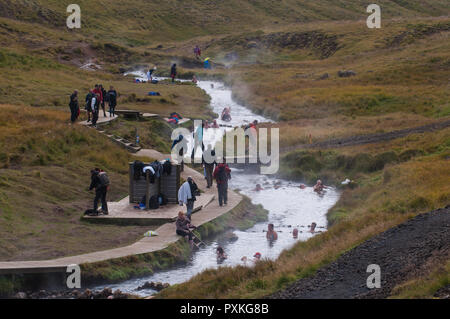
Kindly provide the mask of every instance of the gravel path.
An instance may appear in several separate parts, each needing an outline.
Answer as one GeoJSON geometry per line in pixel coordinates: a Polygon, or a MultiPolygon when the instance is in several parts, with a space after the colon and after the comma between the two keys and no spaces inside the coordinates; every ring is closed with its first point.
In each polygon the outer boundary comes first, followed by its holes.
{"type": "Polygon", "coordinates": [[[268,298],[294,299],[325,298],[385,298],[389,296],[392,289],[398,284],[410,278],[421,273],[428,262],[432,262],[437,259],[446,261],[450,256],[450,205],[445,208],[419,215],[410,220],[374,237],[342,255],[330,265],[320,268],[314,276],[299,280],[287,288],[274,294],[268,298]],[[381,272],[381,288],[369,289],[366,284],[367,278],[372,274],[366,272],[367,266],[371,264],[376,264],[380,266],[381,272]]]}
{"type": "Polygon", "coordinates": [[[450,120],[448,120],[412,128],[398,130],[386,133],[381,133],[353,136],[344,138],[334,139],[324,141],[311,144],[302,144],[281,148],[279,153],[285,153],[299,149],[316,148],[335,148],[349,146],[359,145],[382,142],[404,137],[410,134],[429,132],[445,129],[450,126],[450,120]]]}

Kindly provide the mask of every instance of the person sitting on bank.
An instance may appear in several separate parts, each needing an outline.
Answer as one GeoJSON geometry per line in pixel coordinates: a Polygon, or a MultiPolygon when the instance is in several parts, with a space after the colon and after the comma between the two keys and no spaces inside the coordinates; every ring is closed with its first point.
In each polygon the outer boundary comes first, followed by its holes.
{"type": "Polygon", "coordinates": [[[272,224],[268,224],[268,230],[266,236],[266,238],[270,241],[278,240],[277,239],[278,237],[276,232],[274,230],[274,225],[272,224]]]}
{"type": "Polygon", "coordinates": [[[227,257],[222,247],[220,246],[218,246],[216,250],[217,259],[220,263],[221,262],[226,259],[227,259],[227,257]]]}
{"type": "Polygon", "coordinates": [[[193,229],[197,228],[195,226],[191,224],[191,222],[182,211],[179,211],[178,216],[176,222],[176,234],[180,236],[187,237],[188,241],[191,246],[191,249],[193,246],[192,233],[191,228],[193,229]]]}

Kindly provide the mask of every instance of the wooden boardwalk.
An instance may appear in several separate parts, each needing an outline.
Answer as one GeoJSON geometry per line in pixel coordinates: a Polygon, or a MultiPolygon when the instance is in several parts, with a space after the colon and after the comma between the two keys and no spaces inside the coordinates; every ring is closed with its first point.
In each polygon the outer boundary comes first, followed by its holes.
{"type": "MultiPolygon", "coordinates": [[[[151,237],[144,237],[135,243],[124,247],[117,248],[101,251],[49,260],[27,261],[16,261],[0,262],[0,274],[44,273],[66,272],[67,266],[74,264],[80,265],[82,264],[98,262],[130,256],[149,253],[164,249],[182,238],[175,234],[175,224],[172,222],[167,222],[155,230],[159,236],[151,237]]],[[[211,199],[207,204],[207,207],[192,215],[192,223],[197,226],[204,224],[228,212],[241,202],[242,196],[231,190],[228,191],[228,205],[220,207],[217,201],[212,201],[217,191],[217,187],[206,188],[206,181],[203,175],[195,170],[190,168],[185,165],[182,176],[185,180],[188,176],[192,176],[197,185],[205,192],[199,197],[199,201],[211,199]]],[[[134,155],[159,160],[163,160],[169,156],[150,149],[143,149],[134,155]]],[[[109,120],[113,120],[113,118],[104,118],[105,122],[109,120]]],[[[186,210],[178,205],[178,209],[186,210]]],[[[90,124],[81,122],[80,124],[85,125],[90,124]]]]}

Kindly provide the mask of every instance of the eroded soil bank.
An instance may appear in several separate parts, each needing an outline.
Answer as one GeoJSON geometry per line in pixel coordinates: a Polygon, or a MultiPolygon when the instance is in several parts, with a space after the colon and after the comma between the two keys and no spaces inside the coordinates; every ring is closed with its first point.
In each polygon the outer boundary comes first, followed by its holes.
{"type": "Polygon", "coordinates": [[[327,266],[323,267],[313,276],[299,280],[286,289],[273,294],[270,298],[298,299],[321,298],[387,298],[395,286],[425,272],[427,265],[439,260],[443,261],[448,260],[450,253],[450,206],[419,215],[410,220],[384,232],[345,253],[334,262],[327,266]],[[367,288],[367,278],[372,274],[366,272],[367,267],[372,264],[380,265],[381,274],[381,288],[371,289],[367,288]]]}

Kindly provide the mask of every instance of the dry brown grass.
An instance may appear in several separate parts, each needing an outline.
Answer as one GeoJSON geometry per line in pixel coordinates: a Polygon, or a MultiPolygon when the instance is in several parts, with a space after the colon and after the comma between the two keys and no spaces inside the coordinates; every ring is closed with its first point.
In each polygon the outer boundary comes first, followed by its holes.
{"type": "MultiPolygon", "coordinates": [[[[329,211],[329,217],[333,224],[327,231],[282,253],[276,261],[264,261],[251,268],[239,267],[226,267],[215,270],[208,270],[196,276],[186,283],[174,286],[162,292],[158,297],[167,298],[184,298],[187,294],[192,298],[260,298],[284,287],[289,283],[314,273],[319,267],[336,259],[339,255],[371,237],[400,223],[417,214],[448,205],[450,198],[450,187],[446,176],[450,176],[450,165],[447,158],[449,154],[449,146],[441,142],[448,139],[448,131],[435,141],[439,147],[434,149],[435,153],[427,156],[420,156],[406,162],[386,165],[383,170],[372,173],[358,174],[357,182],[360,187],[345,190],[337,204],[329,211]]],[[[409,141],[410,146],[417,148],[428,136],[423,136],[414,143],[409,141]]],[[[353,152],[358,148],[354,147],[353,152]]]]}
{"type": "Polygon", "coordinates": [[[94,130],[79,126],[69,126],[67,122],[67,113],[56,110],[20,106],[0,105],[0,180],[0,260],[23,260],[46,259],[89,252],[127,245],[141,237],[148,227],[90,225],[79,220],[85,209],[92,207],[93,193],[87,192],[90,182],[90,169],[100,167],[108,171],[112,183],[108,200],[119,200],[128,194],[128,163],[132,158],[127,152],[114,144],[94,130]]]}

